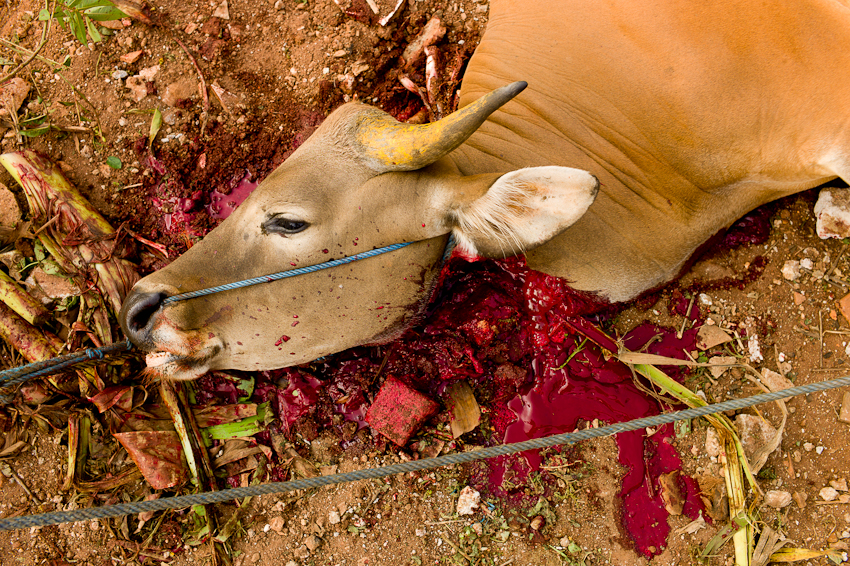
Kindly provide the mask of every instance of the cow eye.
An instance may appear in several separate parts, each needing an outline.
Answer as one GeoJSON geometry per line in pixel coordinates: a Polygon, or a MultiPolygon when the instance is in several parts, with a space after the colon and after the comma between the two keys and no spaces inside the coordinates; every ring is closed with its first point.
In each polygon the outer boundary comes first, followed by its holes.
{"type": "Polygon", "coordinates": [[[268,233],[273,233],[286,235],[299,233],[308,227],[309,223],[296,218],[291,218],[279,215],[270,218],[265,221],[262,226],[263,230],[268,233]]]}

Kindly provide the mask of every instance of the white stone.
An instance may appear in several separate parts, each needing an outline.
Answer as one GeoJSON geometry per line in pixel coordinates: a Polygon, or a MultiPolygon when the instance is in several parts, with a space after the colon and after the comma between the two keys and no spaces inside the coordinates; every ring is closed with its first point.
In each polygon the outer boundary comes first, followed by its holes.
{"type": "Polygon", "coordinates": [[[480,493],[476,490],[469,486],[465,486],[459,495],[456,510],[459,515],[470,515],[474,514],[474,510],[479,507],[480,499],[480,493]]]}
{"type": "Polygon", "coordinates": [[[830,188],[821,189],[814,211],[817,221],[817,234],[821,239],[836,238],[845,238],[850,237],[850,189],[830,188]]]}
{"type": "Polygon", "coordinates": [[[832,501],[838,497],[838,493],[836,489],[832,487],[825,487],[820,490],[819,495],[824,501],[832,501]]]}
{"type": "Polygon", "coordinates": [[[786,280],[793,281],[799,278],[801,274],[800,267],[800,262],[793,260],[787,260],[783,266],[781,271],[783,276],[786,280]]]}

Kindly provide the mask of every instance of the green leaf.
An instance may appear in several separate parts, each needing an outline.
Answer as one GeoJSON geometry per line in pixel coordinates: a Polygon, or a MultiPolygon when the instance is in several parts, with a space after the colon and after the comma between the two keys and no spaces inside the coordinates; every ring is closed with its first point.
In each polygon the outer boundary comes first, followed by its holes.
{"type": "Polygon", "coordinates": [[[87,27],[89,35],[95,43],[102,41],[102,37],[97,28],[94,24],[91,19],[87,18],[85,20],[87,27]]]}
{"type": "Polygon", "coordinates": [[[50,19],[50,12],[46,9],[41,9],[38,16],[39,21],[45,21],[50,19]]]}
{"type": "Polygon", "coordinates": [[[86,38],[85,24],[81,15],[77,12],[72,12],[70,16],[69,24],[73,33],[78,41],[84,45],[87,43],[86,38]]]}
{"type": "Polygon", "coordinates": [[[45,134],[50,131],[50,126],[43,126],[45,127],[27,129],[23,130],[19,130],[19,133],[24,136],[30,138],[34,138],[45,134]]]}
{"type": "Polygon", "coordinates": [[[150,127],[148,148],[150,149],[156,136],[162,125],[162,114],[157,107],[154,112],[150,127]]]}
{"type": "Polygon", "coordinates": [[[120,159],[116,156],[109,156],[106,160],[107,165],[108,165],[112,168],[117,170],[122,168],[122,163],[120,159]]]}
{"type": "Polygon", "coordinates": [[[127,16],[122,11],[110,6],[102,6],[91,8],[85,11],[86,16],[96,21],[101,21],[118,20],[127,16]]]}

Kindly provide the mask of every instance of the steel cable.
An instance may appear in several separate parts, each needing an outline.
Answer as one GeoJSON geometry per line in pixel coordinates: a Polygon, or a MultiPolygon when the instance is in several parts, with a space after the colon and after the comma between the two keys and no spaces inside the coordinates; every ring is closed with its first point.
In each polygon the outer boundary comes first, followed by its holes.
{"type": "Polygon", "coordinates": [[[37,527],[77,521],[112,518],[145,512],[184,508],[194,505],[220,503],[240,498],[314,488],[417,471],[422,471],[444,466],[464,463],[558,445],[568,445],[584,440],[676,422],[731,410],[736,410],[759,404],[804,394],[808,394],[850,385],[850,375],[832,380],[797,386],[792,388],[670,413],[594,428],[465,452],[339,474],[187,495],[76,510],[51,512],[37,515],[0,519],[0,531],[37,527]]]}

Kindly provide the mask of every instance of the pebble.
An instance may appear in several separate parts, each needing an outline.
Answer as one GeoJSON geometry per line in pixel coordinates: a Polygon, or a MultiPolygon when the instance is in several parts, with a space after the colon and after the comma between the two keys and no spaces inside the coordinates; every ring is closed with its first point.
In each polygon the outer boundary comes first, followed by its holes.
{"type": "Polygon", "coordinates": [[[310,552],[315,551],[321,544],[322,540],[318,536],[314,535],[309,535],[305,540],[305,545],[310,552]]]}
{"type": "Polygon", "coordinates": [[[459,515],[470,515],[474,514],[474,510],[479,507],[480,499],[480,493],[470,486],[466,486],[460,493],[458,499],[456,510],[459,515]]]}
{"type": "Polygon", "coordinates": [[[800,262],[793,260],[787,260],[783,266],[781,271],[782,275],[786,280],[793,281],[797,280],[801,275],[800,266],[800,262]]]}
{"type": "Polygon", "coordinates": [[[814,266],[813,261],[809,258],[804,258],[800,260],[799,264],[802,269],[810,270],[811,271],[812,270],[814,266]]]}
{"type": "Polygon", "coordinates": [[[764,500],[765,504],[773,508],[779,509],[789,506],[792,500],[792,496],[789,492],[780,490],[770,490],[765,493],[764,500]]]}
{"type": "Polygon", "coordinates": [[[838,497],[838,493],[836,489],[832,487],[823,487],[819,492],[819,496],[825,501],[832,501],[838,497]]]}
{"type": "Polygon", "coordinates": [[[279,516],[275,516],[277,517],[273,517],[267,526],[272,530],[279,534],[282,534],[285,521],[283,517],[279,516]]]}
{"type": "Polygon", "coordinates": [[[812,443],[808,442],[807,442],[803,444],[803,447],[805,451],[810,452],[814,449],[814,445],[812,443]]]}
{"type": "Polygon", "coordinates": [[[848,491],[848,486],[846,478],[842,478],[837,480],[832,480],[829,482],[831,487],[838,491],[844,491],[844,492],[848,491]]]}
{"type": "Polygon", "coordinates": [[[122,70],[116,70],[111,75],[113,79],[120,80],[126,79],[129,75],[128,71],[122,70]]]}
{"type": "Polygon", "coordinates": [[[340,523],[341,521],[341,517],[339,512],[335,510],[333,510],[329,512],[328,517],[328,523],[332,525],[335,525],[340,523]]]}
{"type": "Polygon", "coordinates": [[[807,504],[806,503],[808,496],[806,493],[800,492],[796,492],[793,494],[793,498],[797,505],[801,509],[805,509],[807,504]]]}
{"type": "Polygon", "coordinates": [[[850,424],[850,392],[844,392],[843,398],[838,419],[841,422],[845,423],[850,424]]]}
{"type": "Polygon", "coordinates": [[[121,117],[123,118],[119,118],[118,122],[119,126],[124,127],[128,125],[128,121],[125,118],[121,117]]]}

